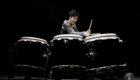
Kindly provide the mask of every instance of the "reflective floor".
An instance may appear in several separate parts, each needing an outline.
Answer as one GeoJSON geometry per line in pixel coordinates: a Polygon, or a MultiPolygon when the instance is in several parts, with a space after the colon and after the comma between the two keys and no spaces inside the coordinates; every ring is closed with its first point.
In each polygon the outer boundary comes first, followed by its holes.
{"type": "MultiPolygon", "coordinates": [[[[24,80],[25,78],[25,76],[21,76],[13,75],[14,78],[10,78],[10,80],[24,80]]],[[[105,79],[101,78],[88,78],[85,80],[113,80],[111,79],[108,77],[103,78],[105,79]]],[[[31,77],[31,80],[55,80],[53,79],[47,79],[39,77],[31,77]]],[[[8,80],[8,75],[4,74],[1,74],[0,76],[0,80],[8,80]]],[[[120,78],[114,77],[115,79],[114,80],[126,80],[122,77],[120,78]]],[[[134,76],[134,80],[140,80],[140,76],[134,76]]],[[[63,80],[81,80],[79,79],[60,79],[63,80]]],[[[82,78],[82,80],[83,80],[83,79],[82,78]]]]}

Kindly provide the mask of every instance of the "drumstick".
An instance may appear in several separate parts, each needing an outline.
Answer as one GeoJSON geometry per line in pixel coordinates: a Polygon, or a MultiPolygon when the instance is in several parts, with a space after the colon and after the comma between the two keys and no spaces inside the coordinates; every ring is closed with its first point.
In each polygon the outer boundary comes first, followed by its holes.
{"type": "Polygon", "coordinates": [[[91,19],[91,22],[88,30],[92,29],[91,28],[92,23],[93,19],[91,19]]]}
{"type": "Polygon", "coordinates": [[[92,29],[91,28],[92,23],[93,19],[91,19],[91,22],[88,30],[92,29]]]}

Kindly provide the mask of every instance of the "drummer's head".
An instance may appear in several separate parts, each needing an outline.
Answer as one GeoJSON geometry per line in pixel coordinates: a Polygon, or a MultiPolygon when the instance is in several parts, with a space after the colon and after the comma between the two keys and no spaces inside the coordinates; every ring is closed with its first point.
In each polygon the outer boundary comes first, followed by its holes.
{"type": "Polygon", "coordinates": [[[79,15],[79,13],[75,10],[73,10],[69,12],[69,19],[72,25],[73,24],[76,22],[77,22],[79,15]]]}

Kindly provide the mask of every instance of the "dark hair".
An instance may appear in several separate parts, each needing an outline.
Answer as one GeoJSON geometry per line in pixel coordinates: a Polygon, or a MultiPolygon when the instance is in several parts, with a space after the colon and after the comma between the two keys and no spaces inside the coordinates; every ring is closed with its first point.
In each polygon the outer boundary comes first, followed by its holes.
{"type": "Polygon", "coordinates": [[[78,16],[79,18],[79,14],[76,10],[72,10],[69,12],[69,16],[73,17],[78,16]]]}

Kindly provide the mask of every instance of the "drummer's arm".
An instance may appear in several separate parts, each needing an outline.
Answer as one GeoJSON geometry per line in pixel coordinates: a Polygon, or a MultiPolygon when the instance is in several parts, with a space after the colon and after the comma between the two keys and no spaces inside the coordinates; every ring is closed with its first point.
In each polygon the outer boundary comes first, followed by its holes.
{"type": "MultiPolygon", "coordinates": [[[[89,36],[90,32],[85,31],[81,31],[85,33],[84,36],[89,36]]],[[[73,27],[77,33],[78,32],[79,32],[75,24],[75,27],[73,27]]]]}
{"type": "Polygon", "coordinates": [[[76,26],[76,25],[72,28],[74,28],[76,32],[79,32],[76,26]]]}
{"type": "Polygon", "coordinates": [[[75,34],[83,36],[85,36],[85,33],[87,32],[75,32],[73,28],[70,26],[65,24],[61,26],[65,28],[64,29],[68,31],[69,34],[75,34]]]}

